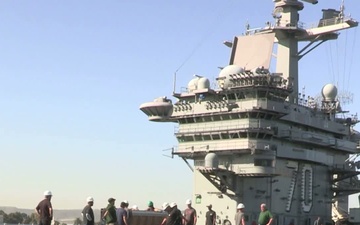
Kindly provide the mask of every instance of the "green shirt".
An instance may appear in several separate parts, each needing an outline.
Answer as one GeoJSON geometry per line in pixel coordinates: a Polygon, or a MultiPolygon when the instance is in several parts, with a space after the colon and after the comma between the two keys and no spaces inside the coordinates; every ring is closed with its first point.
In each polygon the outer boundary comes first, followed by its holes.
{"type": "Polygon", "coordinates": [[[269,222],[272,217],[273,219],[272,213],[271,215],[270,211],[266,210],[261,212],[260,212],[258,220],[258,224],[261,225],[265,225],[269,222]]]}
{"type": "Polygon", "coordinates": [[[116,211],[115,206],[110,204],[109,204],[106,209],[108,212],[105,218],[105,220],[107,224],[109,223],[113,223],[117,222],[116,211]]]}

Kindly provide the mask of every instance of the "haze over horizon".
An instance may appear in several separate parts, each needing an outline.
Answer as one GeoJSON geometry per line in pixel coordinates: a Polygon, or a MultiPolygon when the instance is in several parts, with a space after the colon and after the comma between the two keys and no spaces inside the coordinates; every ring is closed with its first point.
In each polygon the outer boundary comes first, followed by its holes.
{"type": "MultiPolygon", "coordinates": [[[[84,207],[86,197],[91,196],[95,199],[94,209],[106,207],[108,197],[115,197],[117,207],[122,200],[128,200],[131,206],[136,204],[143,210],[151,199],[159,209],[164,201],[177,203],[181,209],[185,207],[185,200],[192,197],[193,176],[187,165],[179,157],[169,158],[171,148],[177,144],[174,134],[175,124],[149,122],[146,116],[138,109],[141,103],[148,102],[160,96],[171,96],[173,89],[173,78],[176,71],[176,91],[180,92],[197,73],[214,81],[219,72],[218,67],[228,65],[229,49],[221,43],[243,33],[247,20],[252,27],[260,27],[272,20],[273,1],[247,2],[233,0],[217,1],[182,1],[174,2],[155,0],[150,3],[144,0],[126,1],[63,0],[59,1],[36,0],[35,1],[0,1],[0,100],[2,109],[0,115],[0,147],[2,155],[0,159],[0,201],[3,206],[33,209],[43,197],[43,192],[50,189],[54,194],[52,201],[54,209],[79,209],[84,207]]],[[[339,40],[324,43],[301,60],[299,65],[300,81],[299,91],[305,86],[306,95],[317,96],[326,83],[336,83],[340,92],[351,92],[354,96],[352,104],[342,106],[353,114],[360,112],[357,64],[360,60],[357,28],[340,33],[339,40]]],[[[306,4],[299,20],[307,23],[317,22],[321,17],[323,8],[339,8],[342,0],[328,1],[321,0],[317,5],[306,4]]],[[[360,20],[360,1],[346,1],[346,15],[351,14],[353,18],[360,20]]],[[[350,206],[358,207],[357,195],[350,198],[350,206]]]]}

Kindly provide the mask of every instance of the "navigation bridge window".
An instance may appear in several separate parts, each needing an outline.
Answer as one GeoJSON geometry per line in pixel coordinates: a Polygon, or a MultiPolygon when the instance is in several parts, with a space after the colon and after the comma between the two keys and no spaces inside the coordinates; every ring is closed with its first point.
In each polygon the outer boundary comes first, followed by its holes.
{"type": "Polygon", "coordinates": [[[223,121],[235,119],[251,118],[252,119],[260,119],[262,118],[271,120],[272,119],[277,115],[270,114],[266,112],[237,112],[235,113],[230,113],[219,115],[204,115],[200,117],[193,117],[181,118],[178,120],[180,125],[181,124],[188,124],[197,123],[208,122],[223,121]]]}
{"type": "Polygon", "coordinates": [[[272,136],[265,133],[256,132],[256,130],[253,132],[248,132],[250,131],[246,130],[243,131],[227,132],[217,131],[207,134],[202,134],[196,133],[184,135],[185,134],[178,133],[176,138],[179,142],[183,142],[204,141],[219,140],[238,139],[249,139],[247,138],[254,139],[262,139],[269,140],[272,136]]]}
{"type": "Polygon", "coordinates": [[[254,166],[270,167],[274,167],[274,160],[270,159],[254,159],[254,166]]]}

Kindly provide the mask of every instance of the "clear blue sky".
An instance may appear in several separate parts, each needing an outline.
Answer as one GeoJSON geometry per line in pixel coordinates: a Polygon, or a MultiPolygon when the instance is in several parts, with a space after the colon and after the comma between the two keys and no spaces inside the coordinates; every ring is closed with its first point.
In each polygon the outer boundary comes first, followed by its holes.
{"type": "MultiPolygon", "coordinates": [[[[173,74],[178,68],[177,91],[186,86],[194,73],[206,76],[213,81],[219,73],[218,66],[228,65],[229,49],[222,45],[222,41],[231,39],[236,35],[242,34],[247,20],[252,27],[259,27],[272,20],[271,13],[273,6],[272,0],[251,1],[233,0],[214,1],[118,0],[97,1],[93,0],[66,0],[58,1],[40,0],[24,1],[14,0],[0,2],[0,196],[0,205],[24,208],[34,208],[43,197],[42,192],[48,189],[52,191],[54,208],[61,209],[82,208],[88,195],[95,197],[95,208],[105,207],[110,196],[120,200],[128,199],[131,205],[136,204],[143,208],[150,199],[159,207],[163,201],[178,202],[180,208],[191,195],[193,178],[189,169],[180,158],[171,159],[162,155],[170,153],[162,150],[176,146],[174,135],[175,124],[151,123],[139,109],[139,105],[160,96],[170,96],[173,89],[173,74]]],[[[305,86],[307,95],[318,95],[323,85],[330,82],[338,82],[340,87],[354,94],[354,103],[345,107],[353,112],[359,112],[358,68],[360,47],[358,29],[342,32],[339,41],[324,44],[300,61],[300,89],[305,86]]],[[[321,8],[339,8],[340,0],[321,0],[315,7],[308,4],[300,18],[304,22],[316,22],[321,16],[321,8]]],[[[347,0],[346,13],[360,20],[360,2],[356,0],[347,0]]]]}

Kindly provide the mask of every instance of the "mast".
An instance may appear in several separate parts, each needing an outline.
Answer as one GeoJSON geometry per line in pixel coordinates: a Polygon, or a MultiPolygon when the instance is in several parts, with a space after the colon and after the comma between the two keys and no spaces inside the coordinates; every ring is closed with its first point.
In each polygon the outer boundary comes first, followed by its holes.
{"type": "MultiPolygon", "coordinates": [[[[357,26],[358,22],[344,16],[344,2],[340,8],[340,11],[328,10],[323,10],[323,16],[317,27],[306,29],[299,25],[299,12],[304,8],[304,4],[297,0],[290,1],[284,0],[274,0],[275,4],[275,7],[273,15],[276,20],[276,24],[273,28],[276,35],[276,40],[278,44],[276,69],[277,67],[277,72],[282,73],[284,78],[289,80],[292,83],[293,91],[288,98],[291,103],[298,103],[297,99],[299,93],[298,86],[299,82],[298,63],[300,59],[312,50],[327,40],[337,39],[338,35],[337,31],[357,26]],[[300,51],[298,49],[298,41],[306,41],[310,42],[305,48],[300,51]],[[320,42],[309,50],[302,54],[308,48],[316,42],[320,42]]],[[[315,4],[319,2],[315,0],[302,0],[305,2],[315,4]]]]}
{"type": "Polygon", "coordinates": [[[276,32],[276,37],[278,41],[278,47],[277,56],[278,60],[276,65],[277,71],[282,73],[284,78],[289,80],[292,84],[293,88],[293,92],[289,95],[289,101],[292,103],[296,103],[298,92],[298,40],[296,37],[296,33],[298,30],[299,15],[298,12],[304,8],[303,3],[296,1],[291,1],[275,0],[275,11],[281,12],[277,19],[278,19],[277,24],[280,28],[275,30],[276,32]]]}

